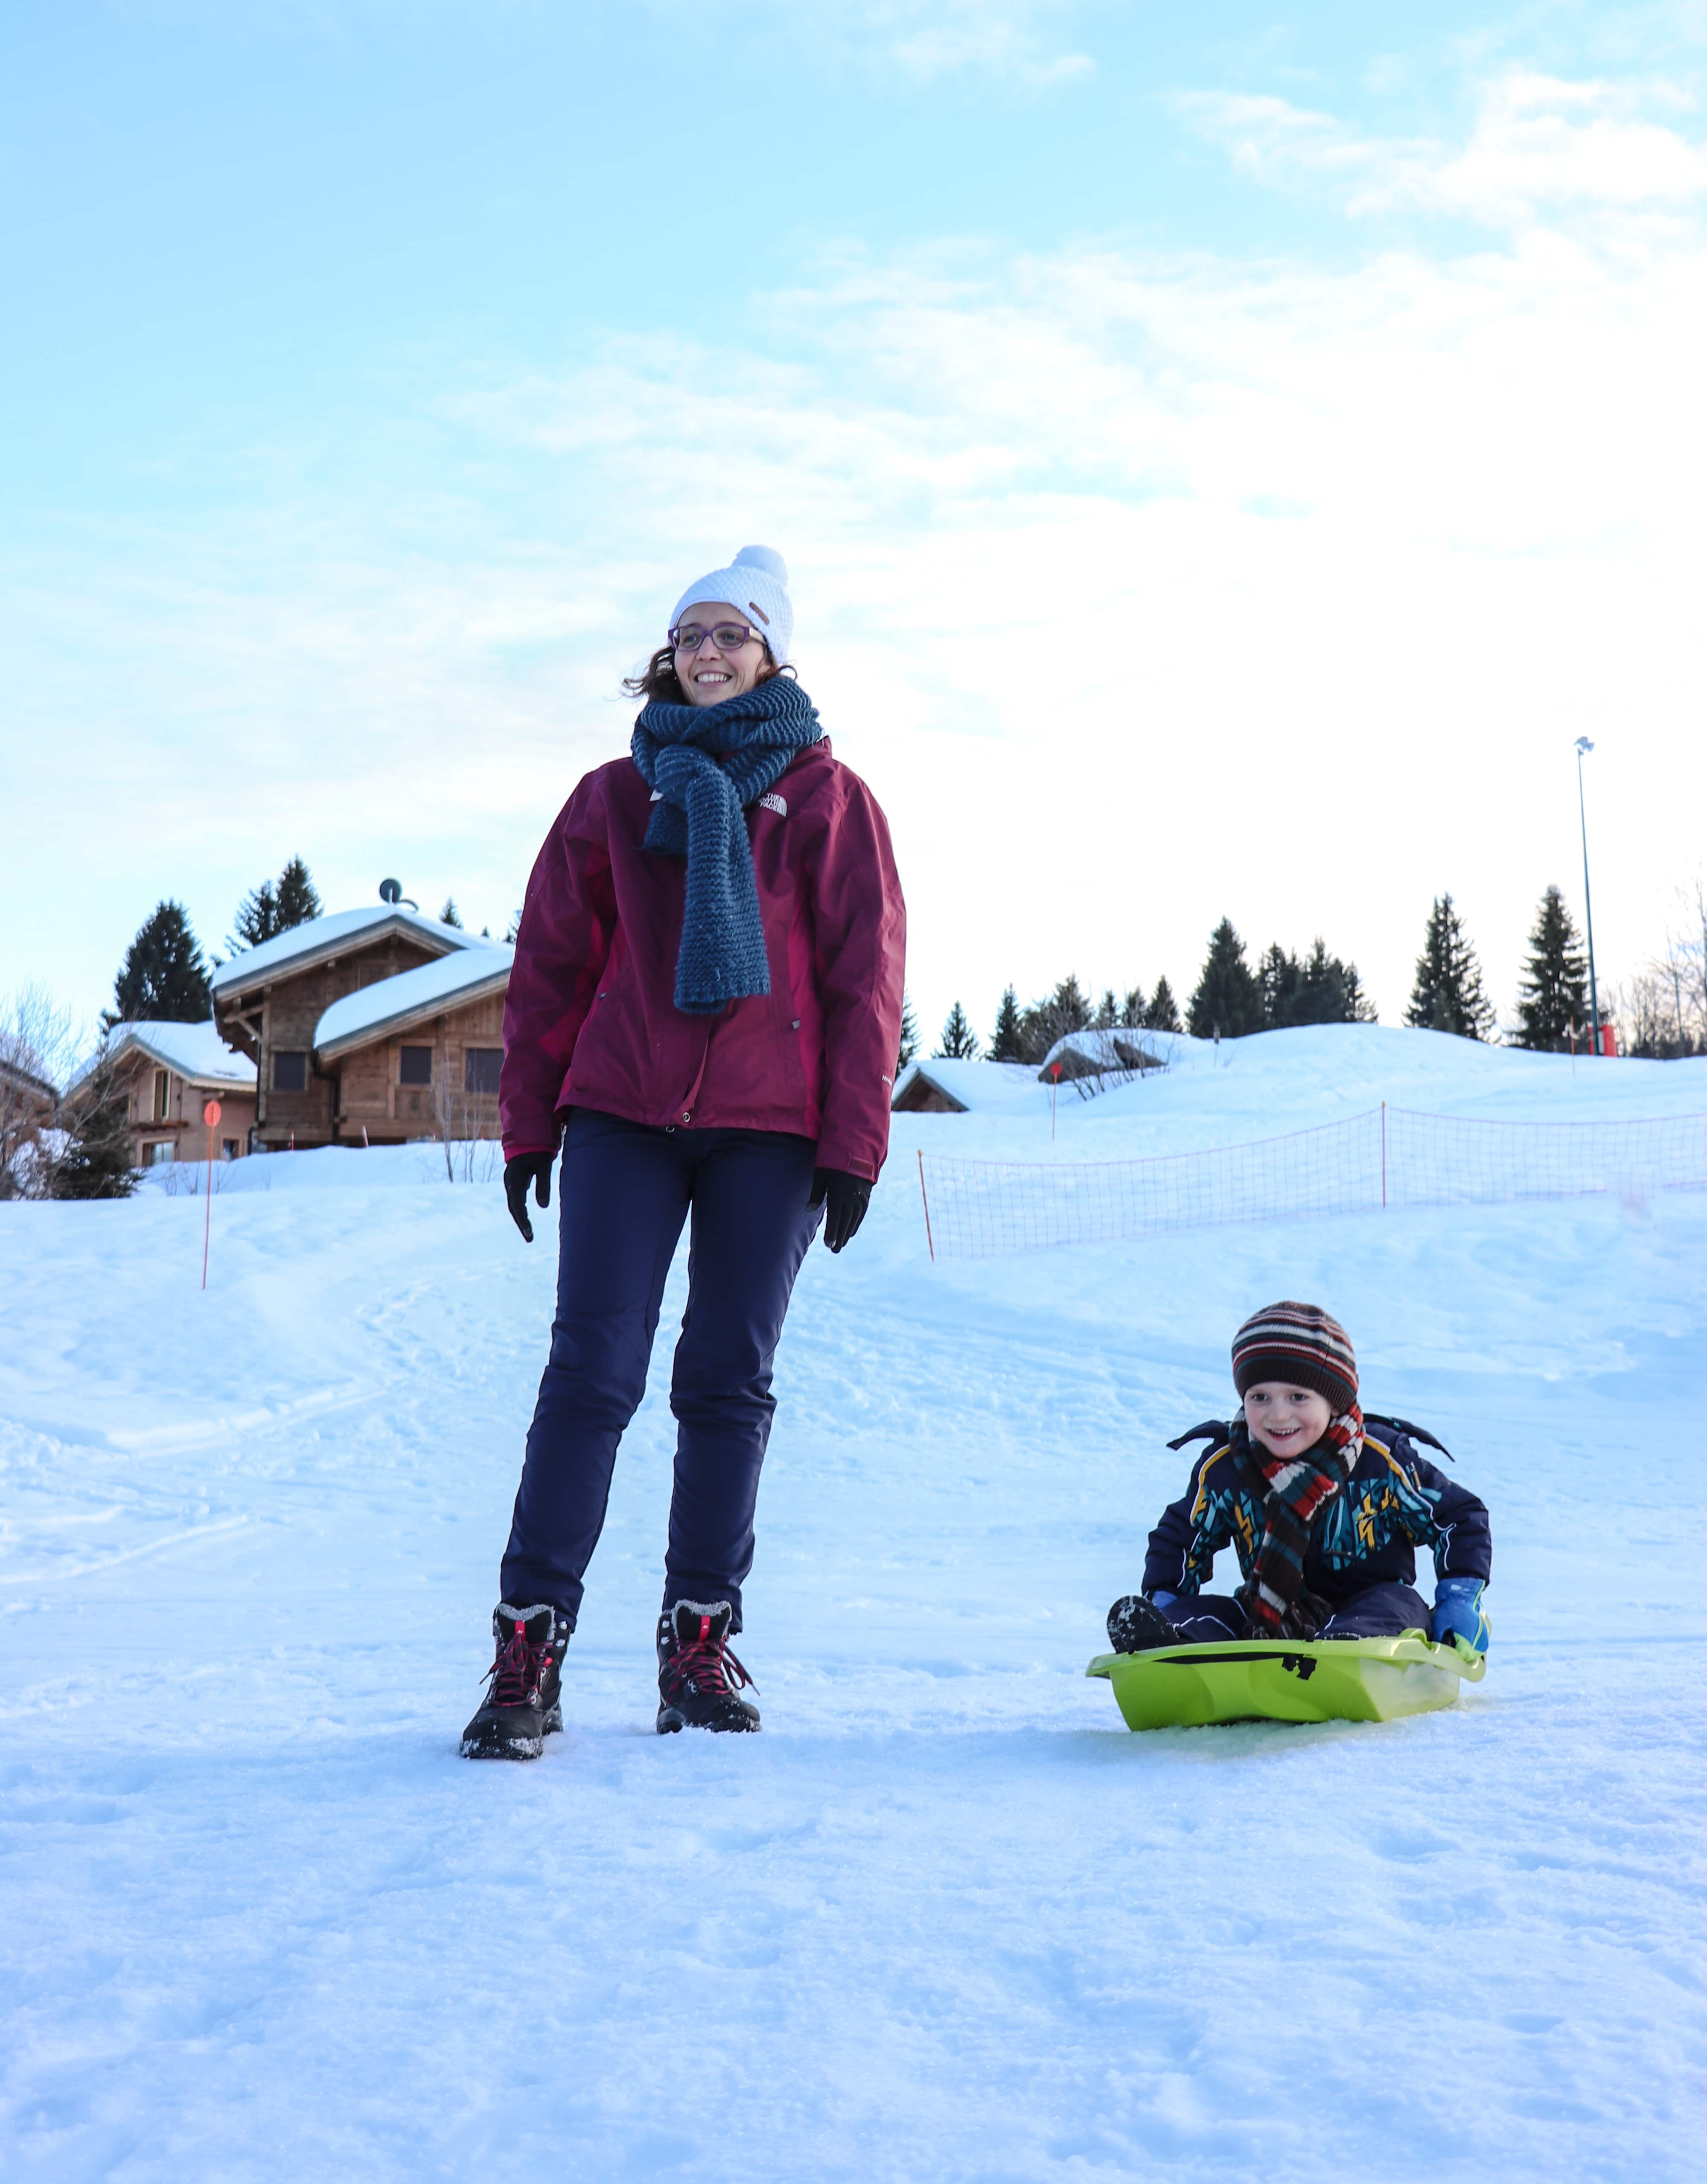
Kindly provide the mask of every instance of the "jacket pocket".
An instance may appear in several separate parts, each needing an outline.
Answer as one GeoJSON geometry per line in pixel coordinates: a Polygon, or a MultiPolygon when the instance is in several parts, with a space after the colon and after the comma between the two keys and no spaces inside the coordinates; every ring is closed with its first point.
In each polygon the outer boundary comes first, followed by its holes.
{"type": "Polygon", "coordinates": [[[613,939],[610,956],[578,1035],[570,1064],[567,1098],[574,1104],[598,1105],[609,1101],[620,1102],[623,1109],[644,1106],[650,1070],[646,1014],[633,952],[619,927],[613,939]]]}

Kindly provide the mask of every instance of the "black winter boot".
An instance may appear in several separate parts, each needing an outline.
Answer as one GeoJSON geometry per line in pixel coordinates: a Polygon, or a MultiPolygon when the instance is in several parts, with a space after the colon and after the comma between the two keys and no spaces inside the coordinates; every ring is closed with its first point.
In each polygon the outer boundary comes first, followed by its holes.
{"type": "Polygon", "coordinates": [[[486,1699],[463,1731],[460,1752],[466,1758],[529,1759],[539,1757],[544,1736],[562,1728],[560,1699],[560,1672],[571,1631],[568,1620],[547,1604],[526,1607],[502,1603],[494,1611],[493,1625],[496,1651],[486,1699]]]}
{"type": "Polygon", "coordinates": [[[1135,1653],[1185,1643],[1166,1614],[1141,1594],[1118,1599],[1107,1613],[1107,1627],[1111,1646],[1118,1653],[1135,1653]]]}
{"type": "Polygon", "coordinates": [[[742,1686],[752,1686],[752,1679],[726,1644],[733,1610],[728,1602],[704,1603],[681,1601],[661,1614],[657,1629],[660,1700],[656,1724],[660,1735],[693,1726],[717,1731],[756,1731],[761,1726],[759,1709],[738,1694],[742,1686]]]}

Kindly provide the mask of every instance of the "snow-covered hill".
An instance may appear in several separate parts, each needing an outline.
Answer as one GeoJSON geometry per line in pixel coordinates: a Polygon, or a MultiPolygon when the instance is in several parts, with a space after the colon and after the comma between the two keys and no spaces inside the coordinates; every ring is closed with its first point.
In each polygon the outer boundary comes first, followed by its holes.
{"type": "Polygon", "coordinates": [[[655,1737],[650,1652],[671,1459],[667,1341],[624,1453],[568,1674],[570,1730],[532,1768],[468,1765],[454,1750],[489,1656],[486,1620],[551,1303],[555,1209],[530,1251],[509,1227],[496,1182],[451,1184],[427,1150],[276,1156],[221,1173],[207,1295],[201,1295],[202,1201],[153,1186],[125,1205],[0,1207],[1,2140],[8,2177],[845,2180],[1678,2178],[1696,2175],[1707,2085],[1699,1384],[1707,1357],[1707,1195],[1328,1219],[933,1268],[926,1257],[913,1150],[1065,1161],[1233,1142],[1375,1105],[1547,1119],[1707,1111],[1707,1065],[1576,1064],[1356,1026],[1182,1050],[1175,1067],[1093,1100],[1004,1100],[967,1115],[897,1117],[892,1162],[854,1246],[809,1257],[784,1343],[743,1654],[761,1685],[761,1738],[655,1737]],[[1351,1328],[1370,1402],[1429,1422],[1495,1514],[1492,1665],[1456,1710],[1390,1726],[1130,1734],[1084,1666],[1184,1465],[1162,1442],[1228,1402],[1227,1340],[1246,1312],[1281,1294],[1318,1299],[1351,1328]]]}

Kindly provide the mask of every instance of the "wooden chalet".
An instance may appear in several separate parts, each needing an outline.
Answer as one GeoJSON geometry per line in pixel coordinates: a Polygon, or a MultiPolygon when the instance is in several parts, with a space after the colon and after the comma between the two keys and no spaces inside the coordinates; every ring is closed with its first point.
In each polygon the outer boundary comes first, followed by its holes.
{"type": "Polygon", "coordinates": [[[51,1126],[56,1118],[60,1095],[51,1082],[0,1053],[0,1100],[8,1116],[16,1115],[21,1127],[37,1128],[51,1126]]]}
{"type": "MultiPolygon", "coordinates": [[[[134,1166],[148,1167],[181,1161],[237,1158],[248,1152],[255,1107],[256,1078],[254,1065],[226,1047],[212,1022],[185,1022],[150,1020],[117,1024],[109,1037],[106,1053],[113,1063],[114,1095],[124,1097],[134,1166]],[[220,1120],[209,1129],[203,1119],[209,1100],[220,1103],[220,1120]]],[[[64,1105],[66,1118],[75,1120],[91,1081],[88,1067],[67,1094],[64,1105]]]]}
{"type": "Polygon", "coordinates": [[[311,920],[221,966],[212,980],[215,1020],[224,1037],[254,1061],[258,1074],[255,1142],[264,1150],[495,1135],[503,1007],[514,951],[396,903],[311,920]]]}
{"type": "Polygon", "coordinates": [[[913,1060],[899,1073],[891,1096],[891,1110],[896,1113],[940,1115],[996,1112],[1029,1113],[1037,1109],[1040,1095],[1039,1074],[1032,1066],[960,1058],[934,1056],[913,1060]]]}
{"type": "Polygon", "coordinates": [[[957,1095],[945,1080],[947,1072],[934,1069],[930,1062],[918,1061],[909,1066],[895,1087],[891,1102],[892,1112],[906,1113],[962,1113],[968,1112],[968,1102],[957,1095]]]}

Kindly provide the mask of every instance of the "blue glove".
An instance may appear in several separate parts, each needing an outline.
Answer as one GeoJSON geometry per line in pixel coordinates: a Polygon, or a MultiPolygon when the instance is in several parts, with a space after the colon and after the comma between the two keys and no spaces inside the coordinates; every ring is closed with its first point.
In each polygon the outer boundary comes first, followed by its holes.
{"type": "Polygon", "coordinates": [[[1155,1605],[1164,1609],[1176,1601],[1179,1596],[1170,1591],[1158,1590],[1147,1596],[1155,1605]]]}
{"type": "Polygon", "coordinates": [[[1487,1653],[1490,1627],[1481,1604],[1485,1582],[1470,1576],[1446,1577],[1436,1581],[1430,1635],[1436,1643],[1448,1644],[1459,1638],[1475,1653],[1487,1653]]]}

